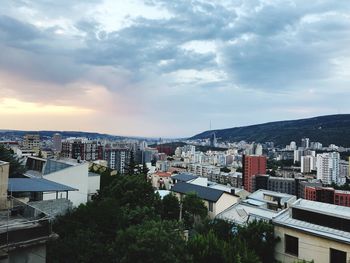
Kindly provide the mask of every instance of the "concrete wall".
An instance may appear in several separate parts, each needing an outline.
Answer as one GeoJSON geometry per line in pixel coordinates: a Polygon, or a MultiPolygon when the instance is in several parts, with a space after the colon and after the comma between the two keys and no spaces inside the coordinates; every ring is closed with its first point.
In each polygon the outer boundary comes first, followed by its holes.
{"type": "Polygon", "coordinates": [[[298,259],[304,259],[308,261],[314,260],[315,263],[330,263],[330,248],[332,248],[343,251],[347,252],[347,262],[350,262],[350,245],[315,236],[305,233],[291,229],[279,226],[275,226],[275,236],[277,236],[282,240],[276,245],[275,254],[276,259],[282,262],[288,263],[292,263],[298,259]],[[285,253],[285,240],[284,236],[285,234],[299,238],[299,253],[298,257],[293,256],[285,253]]]}
{"type": "Polygon", "coordinates": [[[100,190],[100,176],[88,176],[88,192],[89,196],[91,196],[97,193],[98,190],[100,190]]]}
{"type": "Polygon", "coordinates": [[[0,209],[5,209],[7,206],[7,194],[8,186],[9,168],[9,163],[7,162],[0,161],[0,209]]]}
{"type": "MultiPolygon", "coordinates": [[[[78,191],[73,191],[69,192],[68,199],[72,202],[74,207],[78,206],[87,202],[88,198],[88,168],[89,164],[87,162],[78,165],[63,169],[59,171],[45,175],[44,174],[44,178],[52,181],[72,187],[78,189],[78,191]]],[[[45,193],[43,196],[43,200],[50,200],[56,198],[56,193],[45,193]]],[[[59,198],[66,198],[66,193],[59,193],[59,198]]]]}

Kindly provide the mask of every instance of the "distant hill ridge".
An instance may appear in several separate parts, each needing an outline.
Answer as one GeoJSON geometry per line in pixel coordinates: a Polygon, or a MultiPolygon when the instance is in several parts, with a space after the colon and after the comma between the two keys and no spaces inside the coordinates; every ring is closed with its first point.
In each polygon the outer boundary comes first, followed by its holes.
{"type": "Polygon", "coordinates": [[[339,114],[333,115],[322,116],[304,119],[272,122],[247,126],[223,129],[208,131],[203,132],[192,137],[191,139],[202,139],[209,138],[214,131],[218,139],[232,141],[239,141],[243,140],[251,142],[266,142],[271,141],[278,145],[282,146],[290,143],[290,141],[296,141],[299,146],[302,137],[308,137],[312,141],[321,142],[325,147],[332,143],[339,146],[350,147],[350,114],[339,114]]]}

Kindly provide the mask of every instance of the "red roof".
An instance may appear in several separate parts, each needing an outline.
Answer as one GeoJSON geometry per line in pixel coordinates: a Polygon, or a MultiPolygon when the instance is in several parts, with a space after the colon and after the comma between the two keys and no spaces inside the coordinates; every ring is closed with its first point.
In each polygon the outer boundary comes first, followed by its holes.
{"type": "Polygon", "coordinates": [[[156,176],[157,175],[160,177],[170,177],[171,175],[171,173],[165,172],[156,172],[156,176]]]}

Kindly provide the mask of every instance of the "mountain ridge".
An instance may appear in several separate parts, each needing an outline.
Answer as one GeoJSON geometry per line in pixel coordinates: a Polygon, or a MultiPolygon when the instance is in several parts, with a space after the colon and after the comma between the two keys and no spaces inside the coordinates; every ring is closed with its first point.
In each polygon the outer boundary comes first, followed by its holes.
{"type": "Polygon", "coordinates": [[[300,145],[300,140],[304,137],[310,138],[310,141],[315,141],[320,142],[324,145],[335,144],[339,146],[350,147],[350,114],[338,114],[334,115],[327,115],[301,119],[280,121],[276,121],[259,124],[207,131],[197,134],[189,139],[202,139],[209,138],[212,133],[215,132],[216,136],[222,140],[231,141],[239,141],[243,140],[251,142],[253,141],[263,143],[263,142],[272,141],[277,145],[282,146],[290,143],[290,141],[295,141],[300,145]]]}

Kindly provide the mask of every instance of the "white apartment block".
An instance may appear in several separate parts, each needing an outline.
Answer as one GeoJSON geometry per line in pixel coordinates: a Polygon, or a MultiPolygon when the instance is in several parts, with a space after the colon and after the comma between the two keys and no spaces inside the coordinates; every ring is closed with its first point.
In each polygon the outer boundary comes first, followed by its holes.
{"type": "Polygon", "coordinates": [[[334,182],[335,183],[340,185],[345,183],[343,181],[340,177],[340,171],[339,167],[340,157],[339,153],[335,152],[331,152],[333,153],[326,153],[318,154],[317,157],[317,179],[321,180],[325,184],[330,184],[334,182]]]}

